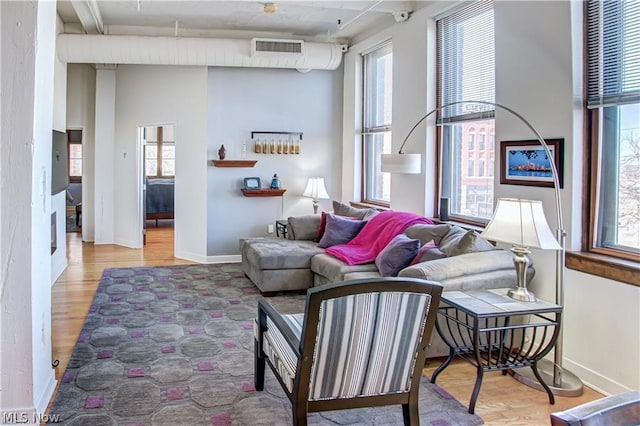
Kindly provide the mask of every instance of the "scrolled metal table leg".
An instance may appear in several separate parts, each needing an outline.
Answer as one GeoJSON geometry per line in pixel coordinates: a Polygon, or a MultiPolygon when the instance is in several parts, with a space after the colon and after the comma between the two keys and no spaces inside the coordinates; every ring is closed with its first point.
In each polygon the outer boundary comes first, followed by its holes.
{"type": "Polygon", "coordinates": [[[474,414],[476,402],[478,397],[482,382],[483,378],[483,369],[482,365],[477,365],[477,374],[475,383],[473,391],[471,396],[468,413],[474,414]]]}
{"type": "Polygon", "coordinates": [[[431,378],[430,383],[435,384],[437,376],[450,364],[453,359],[455,355],[455,350],[454,348],[450,348],[450,350],[449,354],[447,358],[434,372],[431,378]]]}
{"type": "Polygon", "coordinates": [[[550,404],[555,404],[555,399],[554,395],[549,386],[545,383],[537,369],[537,362],[534,362],[531,366],[531,368],[535,376],[544,389],[548,395],[550,404]]]}

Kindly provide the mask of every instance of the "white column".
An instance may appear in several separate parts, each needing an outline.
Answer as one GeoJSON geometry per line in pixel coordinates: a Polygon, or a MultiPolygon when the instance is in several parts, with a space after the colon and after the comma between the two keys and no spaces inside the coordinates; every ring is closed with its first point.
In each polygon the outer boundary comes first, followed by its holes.
{"type": "Polygon", "coordinates": [[[114,164],[115,142],[114,138],[115,128],[116,73],[116,65],[98,65],[96,73],[96,96],[95,119],[95,199],[95,244],[114,244],[114,214],[115,210],[114,201],[114,164]]]}

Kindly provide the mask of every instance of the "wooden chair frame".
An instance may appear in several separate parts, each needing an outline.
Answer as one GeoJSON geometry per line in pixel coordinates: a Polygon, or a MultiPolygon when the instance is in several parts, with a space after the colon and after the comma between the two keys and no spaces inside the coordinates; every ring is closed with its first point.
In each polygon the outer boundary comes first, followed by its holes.
{"type": "Polygon", "coordinates": [[[419,425],[418,396],[422,372],[426,357],[426,352],[435,323],[443,286],[436,282],[410,278],[377,278],[346,281],[308,289],[304,313],[305,313],[300,341],[277,311],[265,300],[260,300],[258,306],[258,334],[255,344],[255,382],[256,390],[260,391],[264,389],[265,361],[270,366],[292,404],[293,423],[297,425],[307,425],[307,412],[312,412],[402,404],[404,424],[419,425]],[[345,296],[380,292],[409,292],[431,294],[431,300],[426,322],[415,356],[415,361],[411,375],[411,385],[408,392],[372,396],[309,401],[309,388],[321,303],[325,300],[345,296]],[[288,390],[271,361],[266,356],[263,349],[263,335],[267,328],[267,316],[275,324],[297,357],[297,364],[292,393],[288,390]]]}

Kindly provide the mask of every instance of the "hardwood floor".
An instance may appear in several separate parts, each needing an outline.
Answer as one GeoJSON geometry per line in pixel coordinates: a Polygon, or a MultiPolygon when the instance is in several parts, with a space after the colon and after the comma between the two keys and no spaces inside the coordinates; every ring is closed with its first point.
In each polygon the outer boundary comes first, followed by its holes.
{"type": "MultiPolygon", "coordinates": [[[[52,287],[52,313],[53,359],[61,362],[56,370],[56,379],[60,379],[65,370],[102,274],[104,268],[185,264],[190,262],[173,257],[173,229],[162,222],[158,228],[151,227],[147,229],[147,244],[144,249],[131,249],[110,245],[97,245],[82,242],[80,233],[68,233],[67,237],[69,266],[52,287]]],[[[550,412],[560,411],[604,396],[586,387],[581,397],[556,397],[556,405],[549,405],[546,394],[521,384],[511,377],[495,373],[485,373],[475,412],[481,416],[487,425],[549,425],[550,412]]],[[[469,402],[475,379],[475,368],[462,361],[455,361],[438,377],[438,384],[466,406],[469,402]]],[[[438,365],[440,360],[431,360],[424,370],[429,377],[438,365]]]]}

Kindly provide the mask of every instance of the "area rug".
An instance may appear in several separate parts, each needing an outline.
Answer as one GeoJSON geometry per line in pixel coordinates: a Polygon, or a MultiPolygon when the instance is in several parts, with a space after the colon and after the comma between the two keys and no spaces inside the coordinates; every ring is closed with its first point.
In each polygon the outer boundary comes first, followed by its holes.
{"type": "MultiPolygon", "coordinates": [[[[69,425],[280,425],[291,425],[291,405],[274,376],[268,368],[264,392],[255,391],[253,375],[253,321],[261,295],[241,271],[239,264],[219,264],[105,269],[99,286],[49,414],[69,425]]],[[[466,408],[440,387],[431,384],[424,377],[420,393],[421,424],[430,425],[476,425],[482,423],[481,417],[467,413],[466,408]]],[[[309,414],[308,424],[333,425],[337,424],[380,425],[402,424],[401,407],[372,408],[309,414]]],[[[302,312],[304,295],[284,295],[267,298],[282,313],[302,312]]]]}

